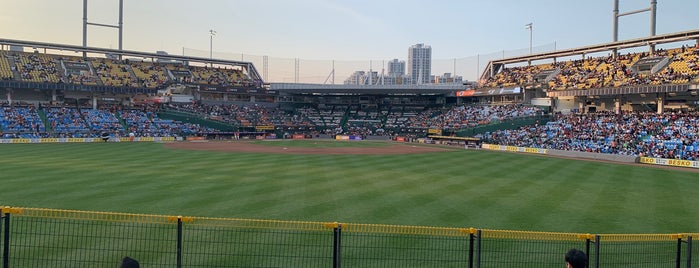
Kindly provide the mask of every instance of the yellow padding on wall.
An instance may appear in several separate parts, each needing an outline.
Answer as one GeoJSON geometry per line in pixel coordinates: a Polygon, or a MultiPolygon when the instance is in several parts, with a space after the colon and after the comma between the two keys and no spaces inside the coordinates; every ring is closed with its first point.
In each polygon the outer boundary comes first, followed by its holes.
{"type": "MultiPolygon", "coordinates": [[[[475,228],[450,228],[419,226],[412,226],[326,222],[313,222],[220,218],[193,217],[120,213],[51,209],[28,208],[0,206],[3,214],[9,214],[20,218],[25,217],[59,219],[68,221],[72,220],[152,224],[163,224],[170,225],[177,224],[178,220],[189,225],[196,226],[219,228],[237,228],[304,231],[331,232],[335,228],[341,228],[343,232],[354,233],[366,233],[383,234],[463,237],[478,233],[479,229],[475,228]]],[[[481,229],[481,239],[503,239],[549,241],[574,241],[595,240],[595,234],[542,232],[481,229]]],[[[699,233],[678,233],[674,234],[600,234],[600,241],[605,242],[638,242],[661,241],[674,241],[678,239],[699,238],[699,233]]]]}
{"type": "Polygon", "coordinates": [[[529,240],[538,240],[561,241],[578,241],[587,239],[589,237],[587,234],[569,233],[540,232],[522,231],[498,230],[490,230],[484,229],[481,233],[482,238],[506,239],[529,240]]]}
{"type": "Polygon", "coordinates": [[[14,209],[18,209],[22,211],[21,217],[33,217],[58,219],[77,220],[88,220],[95,221],[118,222],[146,223],[161,224],[172,224],[168,220],[168,216],[157,215],[137,214],[122,213],[102,212],[79,211],[71,210],[48,209],[26,208],[12,208],[14,209]]]}
{"type": "Polygon", "coordinates": [[[393,234],[420,235],[445,236],[468,236],[470,233],[463,228],[446,228],[434,227],[412,226],[385,225],[373,224],[344,224],[343,222],[342,227],[343,232],[370,233],[393,234]]]}
{"type": "Polygon", "coordinates": [[[676,240],[685,236],[681,234],[600,234],[600,240],[606,242],[628,242],[657,241],[669,241],[676,240]]]}
{"type": "Polygon", "coordinates": [[[3,207],[2,207],[2,213],[7,214],[12,214],[19,215],[23,213],[23,212],[22,208],[3,207]]]}

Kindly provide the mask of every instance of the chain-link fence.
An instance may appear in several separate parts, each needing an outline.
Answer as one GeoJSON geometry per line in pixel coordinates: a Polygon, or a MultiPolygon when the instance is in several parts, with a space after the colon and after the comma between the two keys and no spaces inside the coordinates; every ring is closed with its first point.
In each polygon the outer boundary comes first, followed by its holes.
{"type": "Polygon", "coordinates": [[[140,261],[142,267],[439,267],[563,267],[565,253],[573,247],[582,250],[589,255],[589,267],[698,267],[696,257],[699,253],[691,238],[697,234],[677,234],[603,235],[492,230],[469,228],[450,228],[406,226],[233,219],[170,216],[4,207],[0,213],[2,217],[0,224],[3,267],[116,267],[125,255],[140,261]]]}
{"type": "MultiPolygon", "coordinates": [[[[213,51],[212,57],[216,59],[235,60],[252,62],[265,82],[284,83],[298,83],[341,84],[356,71],[375,72],[379,76],[382,72],[388,76],[388,63],[394,59],[381,59],[349,60],[321,59],[288,58],[240,53],[229,53],[213,51]]],[[[449,73],[463,77],[463,80],[477,81],[489,61],[530,54],[529,48],[506,50],[463,57],[457,57],[449,59],[431,59],[431,73],[438,76],[449,73]]],[[[187,56],[208,58],[212,51],[189,48],[182,48],[182,56],[187,56]]],[[[539,53],[556,51],[556,42],[532,47],[532,53],[539,53]]],[[[398,59],[407,63],[407,45],[405,58],[398,59]]]]}

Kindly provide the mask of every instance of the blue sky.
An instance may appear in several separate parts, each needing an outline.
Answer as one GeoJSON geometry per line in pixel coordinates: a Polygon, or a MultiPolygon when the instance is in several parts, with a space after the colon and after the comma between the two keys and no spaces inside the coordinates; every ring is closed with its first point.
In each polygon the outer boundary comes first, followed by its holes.
{"type": "MultiPolygon", "coordinates": [[[[444,0],[360,0],[350,1],[328,0],[248,0],[242,1],[124,0],[124,49],[144,51],[164,50],[173,54],[181,54],[184,47],[207,55],[209,50],[209,28],[219,32],[213,41],[214,51],[219,55],[266,55],[271,57],[347,61],[406,59],[408,46],[422,42],[433,47],[433,59],[451,59],[476,56],[506,50],[529,49],[529,33],[524,24],[533,23],[533,45],[551,48],[553,43],[560,50],[612,41],[612,0],[529,0],[450,1],[444,0]]],[[[0,38],[16,39],[73,44],[82,44],[82,0],[1,0],[0,19],[0,38]]],[[[657,34],[699,29],[697,13],[699,1],[681,0],[658,0],[657,34]]],[[[89,0],[88,18],[91,23],[117,24],[118,0],[89,0]]],[[[649,36],[649,16],[648,12],[620,18],[620,40],[649,36]]],[[[118,48],[117,30],[90,26],[88,41],[89,46],[118,48]]],[[[620,0],[620,11],[625,12],[648,7],[651,0],[620,0]]]]}

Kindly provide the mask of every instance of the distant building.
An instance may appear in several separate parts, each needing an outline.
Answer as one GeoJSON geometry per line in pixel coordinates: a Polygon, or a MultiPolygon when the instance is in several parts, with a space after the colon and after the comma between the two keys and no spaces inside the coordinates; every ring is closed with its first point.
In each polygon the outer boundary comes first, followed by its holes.
{"type": "Polygon", "coordinates": [[[363,71],[355,71],[355,72],[346,79],[345,78],[344,84],[353,85],[358,85],[362,79],[363,76],[364,78],[365,72],[363,71]]]}
{"type": "Polygon", "coordinates": [[[388,69],[387,76],[392,77],[403,77],[405,74],[405,70],[406,66],[405,61],[401,61],[397,59],[393,59],[393,60],[388,62],[388,69]]]}
{"type": "Polygon", "coordinates": [[[360,71],[355,71],[353,74],[344,81],[344,84],[351,85],[371,85],[369,84],[376,85],[379,81],[379,76],[377,72],[375,71],[370,72],[360,71]]]}
{"type": "Polygon", "coordinates": [[[460,84],[464,81],[462,76],[453,76],[453,78],[451,73],[444,73],[444,75],[440,76],[432,76],[432,82],[436,84],[452,84],[457,83],[455,84],[460,84]]]}
{"type": "Polygon", "coordinates": [[[420,84],[429,83],[431,74],[431,57],[432,59],[431,47],[423,44],[417,44],[410,47],[408,53],[408,76],[414,84],[420,84]]]}

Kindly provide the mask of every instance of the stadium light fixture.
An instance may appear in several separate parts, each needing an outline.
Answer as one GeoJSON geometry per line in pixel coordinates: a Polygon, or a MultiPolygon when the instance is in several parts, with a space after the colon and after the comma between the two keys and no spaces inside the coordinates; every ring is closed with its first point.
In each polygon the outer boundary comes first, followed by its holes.
{"type": "Polygon", "coordinates": [[[211,62],[210,63],[212,68],[213,66],[213,56],[212,47],[212,43],[213,37],[218,33],[215,30],[211,29],[209,30],[210,40],[210,58],[211,62]]]}
{"type": "Polygon", "coordinates": [[[529,22],[531,23],[529,23],[525,25],[526,29],[528,29],[530,34],[529,42],[530,44],[529,49],[529,53],[531,56],[532,52],[532,39],[533,23],[529,22]]]}

